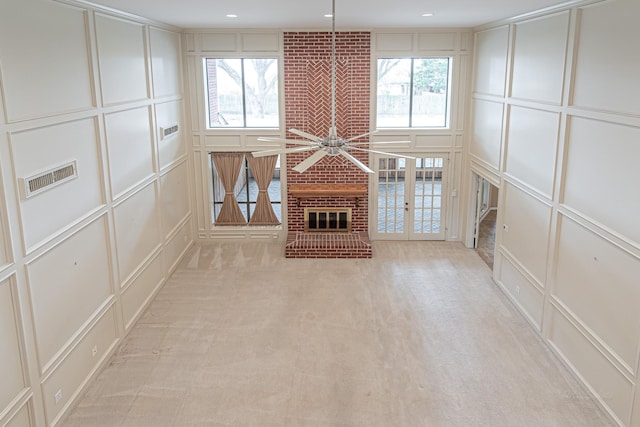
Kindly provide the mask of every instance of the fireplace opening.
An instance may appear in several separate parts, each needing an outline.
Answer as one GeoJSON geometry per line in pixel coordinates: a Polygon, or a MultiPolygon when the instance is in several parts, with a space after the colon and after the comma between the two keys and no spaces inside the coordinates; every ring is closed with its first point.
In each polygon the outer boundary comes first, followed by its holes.
{"type": "Polygon", "coordinates": [[[351,208],[305,208],[304,213],[305,232],[351,232],[351,208]]]}

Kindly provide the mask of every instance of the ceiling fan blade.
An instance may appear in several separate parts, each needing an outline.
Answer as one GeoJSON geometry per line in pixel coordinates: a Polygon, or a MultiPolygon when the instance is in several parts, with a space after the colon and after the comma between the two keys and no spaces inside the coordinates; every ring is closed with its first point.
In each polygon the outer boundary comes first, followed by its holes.
{"type": "Polygon", "coordinates": [[[354,164],[363,171],[367,173],[373,174],[375,172],[359,160],[350,154],[346,151],[342,149],[339,149],[340,153],[346,158],[354,164]]]}
{"type": "Polygon", "coordinates": [[[276,137],[258,137],[257,139],[258,141],[267,142],[274,142],[290,144],[297,145],[313,145],[313,143],[309,141],[295,140],[288,139],[276,137]]]}
{"type": "Polygon", "coordinates": [[[297,135],[316,142],[322,142],[322,138],[319,137],[306,132],[292,128],[288,130],[288,131],[297,135]]]}
{"type": "Polygon", "coordinates": [[[354,147],[349,147],[350,150],[355,150],[364,152],[368,152],[372,153],[379,154],[391,157],[410,159],[414,160],[416,159],[415,157],[402,154],[398,154],[386,152],[375,150],[365,149],[354,147]]]}
{"type": "Polygon", "coordinates": [[[267,156],[284,154],[300,152],[311,151],[318,148],[314,146],[312,147],[305,147],[285,148],[268,150],[264,150],[252,152],[253,157],[263,157],[267,156]]]}
{"type": "Polygon", "coordinates": [[[361,145],[372,144],[376,145],[389,144],[406,144],[412,142],[410,141],[407,140],[403,141],[378,141],[358,142],[350,142],[349,145],[361,145]]]}
{"type": "Polygon", "coordinates": [[[350,138],[346,140],[348,142],[353,141],[372,134],[377,133],[380,131],[378,130],[374,130],[369,132],[350,138]]]}
{"type": "Polygon", "coordinates": [[[293,168],[294,171],[301,173],[305,172],[309,168],[319,161],[321,159],[328,154],[326,150],[318,150],[294,167],[293,168]]]}

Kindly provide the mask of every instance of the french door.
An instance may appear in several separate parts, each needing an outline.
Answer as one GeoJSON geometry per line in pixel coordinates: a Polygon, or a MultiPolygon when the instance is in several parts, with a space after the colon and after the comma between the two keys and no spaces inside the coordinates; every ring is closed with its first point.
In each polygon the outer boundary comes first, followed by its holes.
{"type": "Polygon", "coordinates": [[[411,160],[380,155],[374,158],[376,168],[373,225],[373,238],[381,240],[445,240],[445,229],[446,187],[448,155],[441,154],[433,155],[413,154],[416,160],[411,160]]]}

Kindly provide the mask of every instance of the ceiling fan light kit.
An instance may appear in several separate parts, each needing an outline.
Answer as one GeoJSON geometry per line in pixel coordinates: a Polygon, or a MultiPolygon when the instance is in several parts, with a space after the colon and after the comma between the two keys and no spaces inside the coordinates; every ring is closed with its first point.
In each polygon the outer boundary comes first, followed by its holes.
{"type": "MultiPolygon", "coordinates": [[[[259,137],[258,141],[269,142],[276,142],[302,146],[302,147],[272,149],[253,152],[253,156],[257,157],[311,151],[315,151],[292,169],[297,172],[303,173],[326,156],[342,156],[364,172],[371,174],[376,173],[361,161],[352,155],[349,151],[366,152],[401,158],[414,159],[414,157],[357,147],[359,145],[368,145],[370,142],[355,142],[355,141],[379,131],[375,130],[347,139],[337,136],[336,125],[336,42],[335,19],[335,0],[332,0],[332,38],[331,61],[331,124],[326,137],[321,137],[293,128],[287,131],[306,139],[298,140],[270,137],[259,137]]],[[[391,144],[406,143],[410,141],[387,141],[380,144],[391,144]]]]}

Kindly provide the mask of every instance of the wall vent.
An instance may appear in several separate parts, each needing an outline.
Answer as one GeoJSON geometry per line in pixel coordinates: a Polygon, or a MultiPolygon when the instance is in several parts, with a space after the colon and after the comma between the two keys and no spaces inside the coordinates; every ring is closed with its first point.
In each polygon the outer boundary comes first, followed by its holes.
{"type": "Polygon", "coordinates": [[[180,125],[176,124],[170,127],[161,127],[160,130],[161,135],[161,139],[163,139],[178,132],[179,130],[179,126],[180,125]]]}
{"type": "Polygon", "coordinates": [[[23,185],[23,194],[25,199],[33,196],[77,177],[77,161],[73,161],[53,168],[33,176],[22,179],[23,185]]]}

